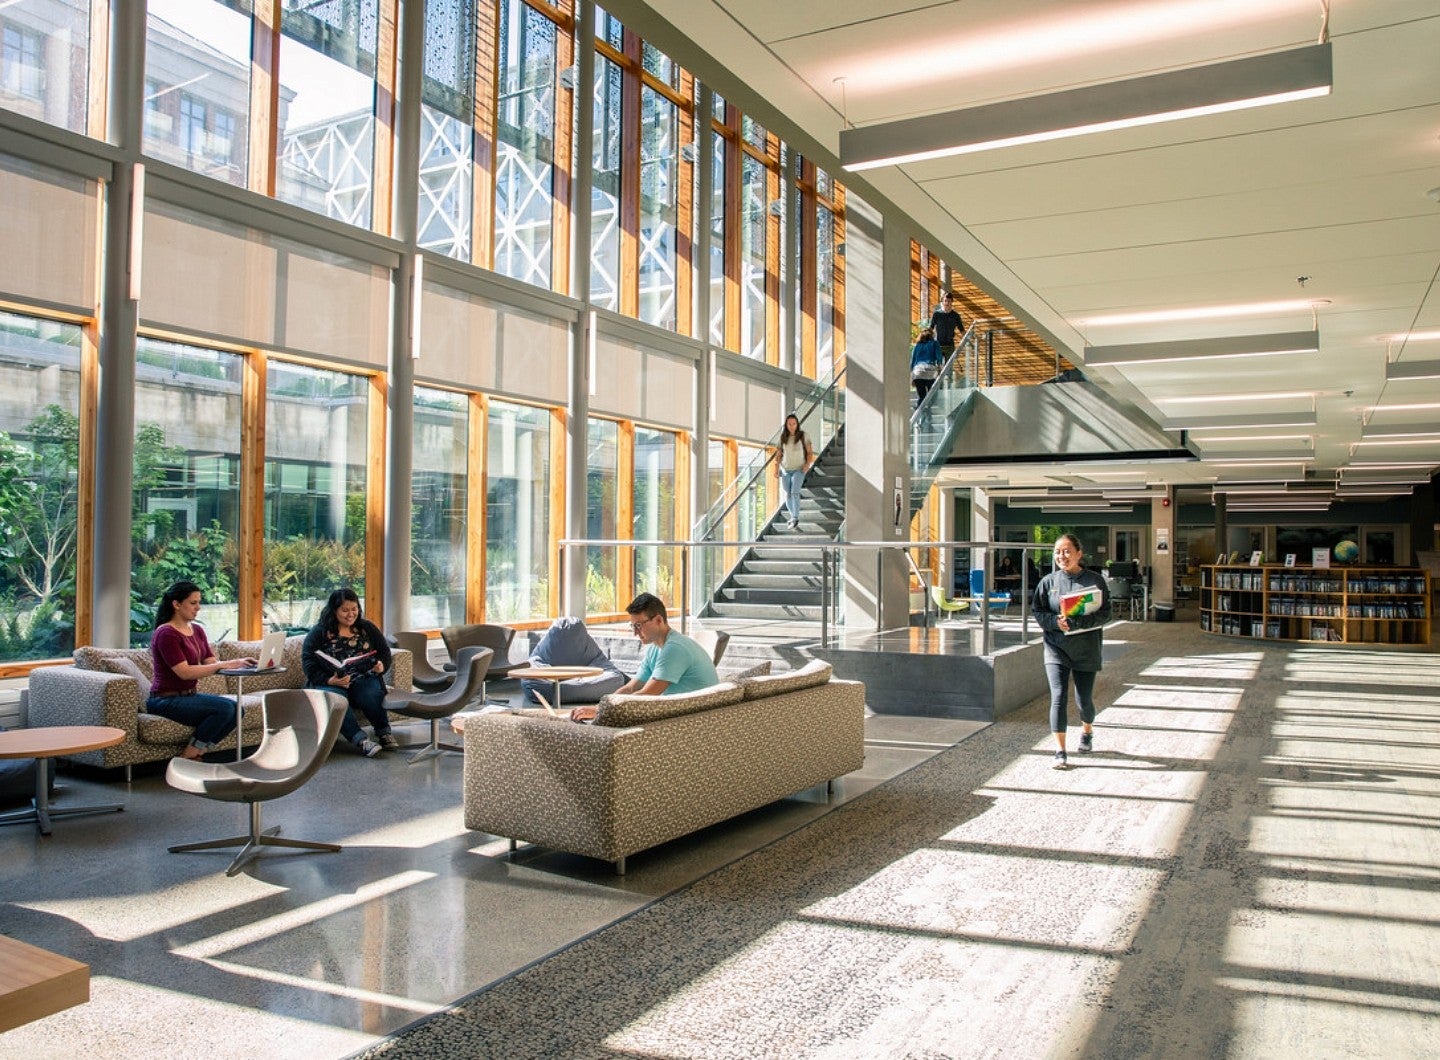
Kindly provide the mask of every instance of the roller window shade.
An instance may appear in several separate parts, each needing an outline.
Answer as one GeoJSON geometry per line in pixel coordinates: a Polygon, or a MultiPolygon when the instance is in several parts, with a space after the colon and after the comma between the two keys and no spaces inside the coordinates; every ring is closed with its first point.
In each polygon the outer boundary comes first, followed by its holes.
{"type": "Polygon", "coordinates": [[[484,297],[426,282],[422,296],[421,354],[416,369],[418,378],[493,394],[517,397],[552,405],[567,404],[571,329],[568,321],[495,302],[484,297]]]}
{"type": "Polygon", "coordinates": [[[99,247],[99,185],[96,181],[0,154],[0,248],[0,295],[17,302],[44,302],[88,315],[93,314],[98,301],[96,288],[99,247]]]}
{"type": "Polygon", "coordinates": [[[146,324],[268,348],[300,352],[379,369],[387,367],[390,336],[390,271],[382,266],[305,245],[246,226],[206,216],[155,198],[146,204],[141,318],[146,324]]]}
{"type": "Polygon", "coordinates": [[[728,374],[722,369],[716,373],[714,401],[715,415],[710,424],[711,433],[749,442],[765,442],[781,427],[785,410],[783,391],[760,381],[728,374]]]}
{"type": "Polygon", "coordinates": [[[697,363],[687,358],[645,348],[632,341],[601,335],[598,340],[591,406],[593,412],[686,430],[694,429],[694,382],[697,363]]]}

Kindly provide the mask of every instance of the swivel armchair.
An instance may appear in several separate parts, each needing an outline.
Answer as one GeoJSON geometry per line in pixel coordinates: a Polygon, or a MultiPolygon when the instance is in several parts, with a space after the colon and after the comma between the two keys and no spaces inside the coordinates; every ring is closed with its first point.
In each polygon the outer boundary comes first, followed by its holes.
{"type": "Polygon", "coordinates": [[[334,745],[348,707],[344,697],[317,689],[278,689],[264,694],[265,733],[255,753],[238,761],[212,763],[181,758],[171,758],[166,775],[167,783],[178,790],[214,800],[249,804],[249,831],[247,835],[169,846],[169,852],[185,852],[241,846],[225,875],[233,877],[265,847],[296,848],[307,851],[339,852],[340,845],[278,837],[279,826],[261,831],[261,803],[281,797],[303,786],[325,761],[334,745]]]}
{"type": "Polygon", "coordinates": [[[421,691],[428,693],[443,691],[456,679],[453,672],[438,668],[432,665],[428,656],[429,639],[421,632],[395,632],[394,637],[398,647],[410,651],[412,656],[412,684],[421,691]]]}
{"type": "Polygon", "coordinates": [[[457,713],[477,697],[483,701],[486,676],[493,653],[488,647],[468,647],[461,649],[456,661],[457,669],[454,681],[445,690],[432,693],[418,693],[411,691],[391,691],[385,698],[385,709],[401,715],[428,721],[430,725],[430,741],[408,757],[409,765],[447,753],[462,753],[463,747],[440,743],[439,722],[457,713]]]}

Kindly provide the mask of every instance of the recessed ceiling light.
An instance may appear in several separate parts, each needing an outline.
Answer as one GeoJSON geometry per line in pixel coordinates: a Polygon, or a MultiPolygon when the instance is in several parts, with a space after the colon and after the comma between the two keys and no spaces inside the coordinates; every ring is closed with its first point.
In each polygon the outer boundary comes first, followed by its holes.
{"type": "Polygon", "coordinates": [[[1188,321],[1299,312],[1331,304],[1328,300],[1305,299],[1192,307],[1097,315],[1078,319],[1075,323],[1088,326],[1101,326],[1188,321]]]}
{"type": "Polygon", "coordinates": [[[1440,339],[1440,330],[1413,332],[1400,334],[1388,337],[1386,341],[1391,342],[1410,342],[1427,341],[1440,339]]]}
{"type": "Polygon", "coordinates": [[[1155,398],[1158,404],[1175,404],[1228,403],[1243,401],[1278,401],[1308,399],[1314,398],[1314,392],[1309,391],[1301,392],[1270,392],[1225,394],[1168,398],[1155,398]]]}
{"type": "Polygon", "coordinates": [[[1287,50],[965,108],[840,131],[840,163],[846,170],[857,171],[1183,119],[1327,95],[1331,90],[1331,45],[1327,42],[1287,50]]]}
{"type": "Polygon", "coordinates": [[[1367,408],[1365,412],[1372,413],[1403,411],[1425,411],[1440,410],[1440,403],[1415,403],[1411,404],[1378,405],[1367,408]]]}
{"type": "Polygon", "coordinates": [[[1318,330],[1311,331],[1123,344],[1086,346],[1082,362],[1088,367],[1144,365],[1219,358],[1242,358],[1319,352],[1320,348],[1318,330]]]}

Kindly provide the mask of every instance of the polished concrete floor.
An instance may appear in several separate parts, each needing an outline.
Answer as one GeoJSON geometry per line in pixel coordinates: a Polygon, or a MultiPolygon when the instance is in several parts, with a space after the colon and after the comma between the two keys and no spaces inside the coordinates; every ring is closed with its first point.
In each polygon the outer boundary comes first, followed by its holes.
{"type": "MultiPolygon", "coordinates": [[[[1190,625],[1128,625],[1107,632],[1100,750],[1067,773],[1051,772],[1041,701],[993,725],[891,716],[869,718],[866,768],[841,782],[838,799],[849,801],[963,740],[950,756],[969,821],[943,843],[947,866],[914,883],[915,852],[867,875],[859,917],[910,911],[890,932],[881,916],[864,936],[900,946],[934,938],[974,948],[953,964],[896,965],[933,974],[928,993],[893,985],[895,1009],[874,1049],[831,1056],[1236,1055],[1437,1055],[1440,905],[1440,750],[1432,736],[1440,715],[1440,640],[1423,654],[1262,643],[1205,635],[1190,625]],[[1163,1013],[1170,982],[1178,999],[1148,1050],[1090,1053],[1081,1041],[1126,1042],[1142,1012],[1163,1013]],[[1188,1053],[1219,995],[1228,1042],[1188,1053]],[[997,920],[994,910],[1013,907],[1034,914],[1035,937],[997,920]],[[934,917],[959,902],[964,926],[939,931],[934,917]],[[1103,876],[1088,906],[1074,891],[1103,876]],[[1165,903],[1147,897],[1168,879],[1165,903]]],[[[838,822],[818,789],[633,858],[624,879],[599,863],[524,847],[512,861],[504,841],[462,829],[458,757],[409,766],[396,757],[371,761],[340,750],[306,789],[266,807],[266,820],[292,836],[344,843],[341,854],[273,855],[227,880],[227,854],[166,854],[166,845],[239,831],[243,810],[175,794],[155,772],[125,786],[63,775],[62,802],[126,797],[125,813],[59,822],[50,840],[25,827],[0,828],[0,931],[92,964],[92,1001],[0,1036],[0,1056],[66,1058],[89,1056],[342,1057],[814,822],[838,822]]],[[[699,1047],[673,1056],[724,1055],[699,1047]]]]}
{"type": "Polygon", "coordinates": [[[232,855],[225,851],[169,855],[166,846],[244,832],[245,809],[179,794],[167,787],[157,766],[127,786],[63,771],[55,805],[124,800],[123,813],[60,820],[47,840],[26,825],[0,828],[0,931],[92,965],[91,1002],[0,1035],[0,1057],[51,1058],[92,1056],[341,1057],[642,907],[705,874],[802,826],[980,729],[979,723],[879,717],[867,720],[866,766],[840,781],[831,802],[821,787],[630,859],[628,875],[616,878],[607,864],[523,846],[511,859],[506,841],[464,830],[460,809],[461,759],[452,755],[414,765],[395,755],[369,761],[342,747],[306,787],[263,808],[265,825],[282,825],[282,835],[343,844],[342,853],[268,854],[234,879],[223,875],[232,855]]]}

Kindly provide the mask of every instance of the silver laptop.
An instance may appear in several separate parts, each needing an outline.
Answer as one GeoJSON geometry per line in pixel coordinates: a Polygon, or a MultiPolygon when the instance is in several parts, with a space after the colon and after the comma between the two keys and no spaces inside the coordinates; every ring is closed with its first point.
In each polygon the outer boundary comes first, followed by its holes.
{"type": "Polygon", "coordinates": [[[256,668],[262,670],[274,668],[280,665],[281,657],[283,651],[286,635],[283,631],[267,632],[263,638],[256,664],[256,668]]]}

